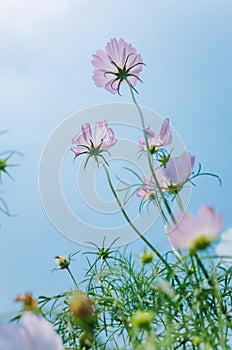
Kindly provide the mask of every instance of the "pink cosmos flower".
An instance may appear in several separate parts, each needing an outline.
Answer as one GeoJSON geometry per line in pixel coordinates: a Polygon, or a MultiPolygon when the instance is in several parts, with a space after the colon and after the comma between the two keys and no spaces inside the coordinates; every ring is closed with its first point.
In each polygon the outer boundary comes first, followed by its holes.
{"type": "Polygon", "coordinates": [[[55,331],[50,323],[42,317],[35,314],[31,312],[25,312],[19,322],[11,322],[7,324],[0,326],[0,350],[65,350],[61,340],[58,335],[55,331]]]}
{"type": "Polygon", "coordinates": [[[163,169],[163,173],[165,177],[170,184],[169,186],[177,187],[176,189],[184,184],[188,179],[192,172],[194,165],[195,161],[195,157],[190,155],[190,154],[186,151],[182,153],[180,157],[178,157],[170,158],[166,165],[166,168],[163,169]]]}
{"type": "MultiPolygon", "coordinates": [[[[152,173],[149,173],[148,175],[141,178],[143,185],[137,190],[136,194],[139,199],[144,200],[150,200],[154,197],[155,199],[155,195],[157,191],[158,193],[158,189],[155,183],[152,173]]],[[[167,186],[167,182],[163,174],[162,168],[159,167],[155,169],[155,173],[157,180],[159,183],[161,188],[165,191],[167,186]]]]}
{"type": "Polygon", "coordinates": [[[223,223],[220,212],[215,212],[213,208],[209,206],[202,206],[199,211],[198,218],[195,218],[193,214],[188,212],[184,213],[177,224],[174,228],[168,227],[167,232],[171,244],[178,249],[189,249],[195,251],[200,249],[204,249],[211,244],[214,239],[216,239],[223,226],[223,223]]]}
{"type": "MultiPolygon", "coordinates": [[[[156,134],[148,128],[146,129],[147,139],[148,137],[149,150],[153,153],[154,153],[159,149],[171,144],[172,142],[172,133],[170,128],[169,119],[165,119],[158,133],[156,134]]],[[[139,145],[142,150],[146,150],[146,143],[145,138],[140,138],[139,141],[139,145]]]]}
{"type": "Polygon", "coordinates": [[[91,156],[98,156],[101,152],[106,151],[112,147],[116,144],[117,140],[114,136],[114,133],[112,129],[108,127],[108,121],[101,121],[96,123],[94,134],[89,123],[82,125],[82,133],[77,135],[72,139],[72,143],[76,145],[71,149],[74,153],[76,157],[80,155],[85,153],[91,156]]]}
{"type": "Polygon", "coordinates": [[[131,85],[132,89],[136,84],[139,79],[139,75],[142,70],[143,64],[141,55],[137,53],[136,49],[130,44],[126,42],[122,39],[117,40],[116,38],[112,38],[107,44],[104,51],[98,49],[94,55],[93,53],[93,59],[91,62],[94,68],[93,77],[94,82],[97,87],[102,87],[113,94],[119,93],[120,87],[122,82],[127,81],[131,85]]]}

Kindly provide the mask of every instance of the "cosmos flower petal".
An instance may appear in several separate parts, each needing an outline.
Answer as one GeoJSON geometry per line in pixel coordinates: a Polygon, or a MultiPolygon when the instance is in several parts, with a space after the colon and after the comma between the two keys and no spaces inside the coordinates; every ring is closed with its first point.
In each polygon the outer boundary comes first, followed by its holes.
{"type": "MultiPolygon", "coordinates": [[[[146,176],[141,177],[141,180],[143,184],[137,191],[136,194],[139,199],[145,200],[149,200],[151,199],[151,195],[157,192],[158,192],[158,188],[153,177],[153,175],[150,171],[149,174],[146,176]]],[[[165,191],[167,186],[167,182],[163,174],[162,168],[158,167],[154,170],[156,178],[161,188],[161,190],[165,191]]]]}
{"type": "Polygon", "coordinates": [[[169,236],[170,241],[176,248],[181,249],[203,249],[209,245],[211,241],[215,239],[219,233],[221,229],[223,224],[220,213],[214,211],[213,207],[206,206],[202,206],[199,211],[198,218],[195,218],[192,213],[187,212],[179,219],[177,224],[173,227],[168,226],[166,232],[169,236]]]}
{"type": "Polygon", "coordinates": [[[113,38],[106,44],[105,51],[99,50],[96,51],[91,62],[94,68],[93,77],[94,82],[97,87],[104,87],[105,89],[113,94],[119,92],[120,84],[126,80],[130,83],[132,87],[136,85],[139,75],[143,68],[141,55],[137,53],[136,49],[130,44],[124,41],[122,38],[118,40],[115,38],[113,38]]]}
{"type": "MultiPolygon", "coordinates": [[[[151,149],[155,148],[157,150],[160,148],[170,145],[172,142],[172,134],[169,122],[169,119],[165,119],[160,129],[156,134],[148,128],[147,127],[146,132],[148,140],[149,148],[151,149]]],[[[146,143],[144,138],[139,139],[139,145],[141,149],[145,150],[146,148],[146,143]]]]}
{"type": "Polygon", "coordinates": [[[106,120],[98,122],[97,121],[95,129],[94,138],[93,140],[94,144],[98,144],[98,145],[102,143],[106,136],[108,129],[108,124],[106,120]]]}
{"type": "Polygon", "coordinates": [[[158,138],[159,139],[162,146],[164,146],[168,145],[172,143],[172,133],[170,128],[169,119],[165,119],[162,125],[159,133],[158,138]]]}
{"type": "Polygon", "coordinates": [[[180,157],[172,157],[168,162],[165,169],[163,170],[166,177],[173,185],[177,185],[185,183],[191,174],[194,166],[195,159],[196,158],[192,156],[186,151],[182,153],[180,157]]]}
{"type": "Polygon", "coordinates": [[[64,348],[61,340],[55,331],[50,323],[42,317],[31,312],[25,312],[20,321],[16,323],[17,322],[11,322],[7,324],[0,327],[0,350],[63,350],[64,348]]]}
{"type": "Polygon", "coordinates": [[[94,134],[93,134],[91,127],[89,123],[81,126],[82,134],[77,134],[71,141],[76,145],[70,149],[77,156],[82,153],[90,153],[94,150],[96,156],[99,151],[99,153],[104,150],[108,150],[116,144],[117,140],[114,136],[114,133],[112,129],[108,127],[108,122],[105,120],[103,121],[96,122],[94,134]]]}
{"type": "Polygon", "coordinates": [[[84,139],[87,145],[88,143],[89,145],[91,138],[92,140],[92,133],[91,128],[89,123],[84,124],[86,125],[82,125],[82,134],[84,139]]]}
{"type": "Polygon", "coordinates": [[[88,151],[88,149],[87,148],[79,147],[73,147],[72,146],[71,151],[74,152],[75,156],[77,156],[83,153],[88,151]]]}
{"type": "Polygon", "coordinates": [[[199,226],[200,228],[204,228],[208,227],[208,231],[212,233],[220,231],[222,229],[223,225],[224,224],[220,213],[215,213],[214,209],[212,207],[208,206],[205,206],[200,208],[198,216],[199,218],[199,226]]]}

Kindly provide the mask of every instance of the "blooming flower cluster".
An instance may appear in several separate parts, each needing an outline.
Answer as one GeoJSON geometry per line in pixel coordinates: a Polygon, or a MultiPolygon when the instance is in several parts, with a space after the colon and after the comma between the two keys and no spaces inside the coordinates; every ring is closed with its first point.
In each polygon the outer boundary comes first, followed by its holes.
{"type": "MultiPolygon", "coordinates": [[[[183,209],[179,193],[187,182],[191,182],[195,160],[195,156],[191,155],[186,151],[177,157],[173,157],[167,152],[166,147],[172,144],[173,137],[169,121],[169,119],[165,119],[158,132],[152,131],[149,127],[144,130],[144,136],[139,139],[138,143],[141,151],[149,154],[159,162],[161,166],[153,167],[153,161],[149,163],[150,167],[148,175],[141,178],[142,183],[136,192],[137,197],[143,202],[145,201],[164,202],[169,213],[172,212],[165,197],[170,195],[172,199],[177,199],[180,208],[183,209]]],[[[102,87],[114,94],[120,90],[120,86],[124,82],[128,83],[133,99],[141,117],[142,125],[144,125],[142,112],[135,99],[133,92],[134,87],[142,70],[143,64],[141,55],[137,53],[136,49],[122,39],[118,40],[114,38],[105,46],[105,51],[97,50],[93,57],[92,64],[94,67],[93,79],[97,87],[102,87]]],[[[168,226],[170,232],[168,234],[171,244],[181,249],[189,248],[198,250],[207,247],[219,232],[222,226],[222,221],[219,213],[214,214],[213,209],[205,206],[200,209],[198,222],[190,213],[182,213],[182,219],[177,224],[173,215],[171,220],[175,223],[175,227],[168,226]]],[[[92,155],[98,163],[98,157],[103,157],[101,153],[113,147],[117,141],[115,137],[112,129],[108,127],[108,122],[105,121],[96,123],[94,135],[89,123],[82,126],[82,133],[75,136],[72,141],[75,145],[72,149],[76,157],[84,153],[88,155],[87,162],[92,155]]],[[[107,173],[108,180],[110,181],[109,174],[107,173]]],[[[117,196],[115,191],[112,192],[117,196]]]]}
{"type": "MultiPolygon", "coordinates": [[[[174,196],[180,192],[184,185],[189,179],[192,173],[195,161],[195,157],[190,155],[188,152],[183,152],[180,157],[171,157],[168,161],[165,168],[161,167],[157,167],[154,172],[162,190],[162,191],[174,196]]],[[[137,190],[137,197],[143,200],[148,200],[155,199],[157,194],[159,193],[158,189],[151,172],[145,177],[141,178],[142,182],[142,186],[137,190]]]]}
{"type": "MultiPolygon", "coordinates": [[[[80,287],[71,270],[72,258],[77,252],[68,256],[60,255],[55,256],[58,269],[68,272],[74,286],[70,292],[59,293],[52,297],[40,296],[37,301],[30,293],[16,296],[15,301],[22,302],[22,315],[17,322],[11,322],[0,326],[0,350],[25,350],[104,349],[118,349],[118,339],[122,340],[123,349],[178,349],[183,347],[190,349],[227,349],[231,336],[232,323],[231,312],[231,272],[219,264],[219,268],[203,264],[200,251],[209,247],[217,238],[223,226],[222,216],[210,206],[201,205],[197,217],[184,210],[180,193],[185,185],[192,182],[201,172],[194,173],[195,156],[186,151],[175,157],[167,150],[173,140],[169,119],[165,119],[158,131],[146,127],[142,111],[135,98],[135,87],[143,67],[142,57],[132,45],[122,40],[113,38],[106,46],[105,51],[98,50],[93,56],[92,63],[94,67],[93,79],[97,87],[102,87],[113,94],[120,93],[121,84],[126,82],[141,120],[143,135],[138,142],[140,154],[147,157],[149,169],[147,176],[140,177],[133,169],[128,169],[142,182],[128,187],[135,186],[132,195],[137,195],[141,205],[155,203],[160,210],[164,223],[164,230],[173,251],[172,260],[167,253],[164,257],[152,243],[144,236],[136,222],[131,220],[126,207],[114,186],[108,164],[103,155],[108,152],[118,142],[107,120],[97,122],[95,127],[87,123],[83,124],[80,133],[73,137],[71,150],[76,158],[82,155],[86,156],[84,168],[91,157],[105,172],[109,187],[128,225],[150,249],[144,250],[139,258],[141,265],[136,269],[132,255],[127,256],[116,249],[111,251],[116,239],[106,248],[104,239],[102,248],[96,246],[99,251],[87,253],[97,255],[94,260],[87,258],[88,267],[84,279],[85,293],[80,287]],[[172,208],[173,200],[179,205],[179,214],[175,214],[172,208]],[[56,328],[43,317],[46,313],[56,328]]],[[[215,248],[218,255],[228,255],[227,263],[232,261],[231,253],[232,229],[222,234],[222,242],[215,248]]],[[[9,165],[6,159],[0,158],[0,177],[9,165]]]]}
{"type": "Polygon", "coordinates": [[[146,151],[148,145],[148,149],[151,154],[156,156],[156,160],[160,163],[160,166],[155,168],[153,171],[150,170],[148,175],[141,178],[142,186],[137,191],[137,197],[144,201],[149,200],[156,200],[160,190],[165,193],[174,196],[178,194],[189,179],[192,173],[194,167],[195,157],[190,155],[188,152],[184,152],[178,157],[171,157],[171,154],[166,151],[165,147],[171,144],[173,139],[169,121],[169,119],[165,119],[159,131],[156,133],[147,128],[146,131],[147,140],[145,137],[139,139],[139,146],[141,150],[146,151]],[[158,188],[157,182],[160,184],[158,188]],[[155,182],[154,174],[156,178],[155,182]]]}

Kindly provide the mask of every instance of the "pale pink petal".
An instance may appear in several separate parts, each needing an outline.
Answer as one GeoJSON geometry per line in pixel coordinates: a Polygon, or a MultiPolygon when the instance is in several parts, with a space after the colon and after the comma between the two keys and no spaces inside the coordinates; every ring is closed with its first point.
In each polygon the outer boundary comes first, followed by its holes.
{"type": "Polygon", "coordinates": [[[92,140],[92,133],[91,128],[89,123],[84,124],[86,125],[82,125],[82,134],[84,138],[84,139],[86,142],[86,144],[91,144],[90,140],[92,140]]]}
{"type": "Polygon", "coordinates": [[[102,70],[102,72],[111,71],[116,69],[109,60],[109,59],[106,53],[100,50],[97,50],[95,54],[93,54],[93,59],[91,62],[93,66],[99,70],[102,70]]]}
{"type": "Polygon", "coordinates": [[[214,234],[214,232],[218,232],[217,233],[222,230],[223,224],[224,224],[220,213],[219,212],[215,213],[214,209],[212,207],[208,206],[202,206],[199,211],[198,218],[199,216],[199,230],[204,230],[205,232],[207,231],[210,233],[214,234]]]}
{"type": "Polygon", "coordinates": [[[108,122],[106,121],[101,121],[96,123],[94,137],[93,141],[94,145],[100,145],[104,139],[106,135],[108,127],[108,122]]]}
{"type": "Polygon", "coordinates": [[[190,156],[191,172],[192,172],[193,168],[194,168],[195,160],[195,156],[190,156]]]}
{"type": "Polygon", "coordinates": [[[77,134],[71,141],[71,142],[76,144],[78,146],[83,145],[88,147],[90,144],[87,142],[86,141],[82,134],[77,134]]]}
{"type": "Polygon", "coordinates": [[[136,192],[136,195],[139,199],[144,200],[149,200],[149,197],[151,193],[146,186],[144,186],[140,187],[136,192]]]}
{"type": "Polygon", "coordinates": [[[224,225],[224,222],[222,218],[221,213],[217,212],[215,214],[215,220],[214,227],[216,232],[220,232],[222,229],[224,225]]]}
{"type": "Polygon", "coordinates": [[[155,174],[157,179],[160,186],[163,191],[166,191],[168,186],[169,186],[169,183],[164,175],[163,170],[163,168],[159,167],[155,169],[155,174]]]}
{"type": "Polygon", "coordinates": [[[186,212],[179,220],[177,224],[174,228],[168,227],[166,232],[169,236],[170,241],[176,248],[183,249],[187,249],[194,248],[197,239],[202,237],[204,239],[211,241],[215,239],[219,233],[222,228],[223,224],[220,213],[214,211],[211,207],[207,206],[202,206],[199,211],[199,214],[197,219],[190,213],[186,212]]]}
{"type": "Polygon", "coordinates": [[[170,158],[170,159],[166,165],[166,168],[162,170],[167,179],[171,181],[173,184],[177,184],[179,181],[178,175],[178,171],[177,166],[178,166],[177,162],[175,162],[173,158],[170,158]]]}
{"type": "Polygon", "coordinates": [[[172,184],[177,185],[183,183],[188,179],[192,172],[194,164],[194,160],[195,158],[191,156],[188,152],[183,152],[180,157],[172,158],[169,160],[164,171],[164,175],[169,179],[172,184]]]}
{"type": "Polygon", "coordinates": [[[192,237],[196,235],[197,222],[194,216],[190,213],[186,212],[181,218],[179,218],[177,225],[173,228],[169,227],[167,233],[169,235],[169,239],[170,241],[176,248],[181,249],[185,249],[189,248],[189,242],[191,241],[192,237]]]}
{"type": "Polygon", "coordinates": [[[13,322],[0,326],[0,350],[63,350],[64,348],[61,340],[55,331],[50,323],[42,317],[32,313],[33,312],[26,312],[24,314],[19,322],[13,322]]]}
{"type": "MultiPolygon", "coordinates": [[[[148,143],[150,147],[154,147],[158,149],[158,148],[167,146],[167,145],[171,144],[172,140],[172,133],[170,129],[169,120],[167,119],[166,118],[162,125],[160,131],[156,134],[148,128],[147,127],[146,132],[148,139],[148,143]]],[[[140,138],[142,139],[139,139],[139,145],[141,149],[146,149],[146,143],[144,138],[140,138]]]]}
{"type": "Polygon", "coordinates": [[[33,347],[31,350],[63,350],[64,348],[62,344],[61,340],[54,330],[52,325],[46,320],[42,317],[36,315],[28,312],[23,315],[21,322],[22,322],[22,327],[25,331],[28,337],[28,339],[32,339],[33,347]]]}
{"type": "MultiPolygon", "coordinates": [[[[141,177],[141,180],[143,184],[137,191],[137,197],[141,199],[148,200],[149,200],[151,195],[159,190],[158,189],[152,173],[151,172],[146,176],[141,177]]],[[[157,180],[161,188],[164,192],[166,191],[167,183],[167,182],[164,176],[163,175],[162,168],[158,167],[159,168],[156,168],[154,172],[157,180]]]]}
{"type": "Polygon", "coordinates": [[[104,138],[101,148],[102,150],[106,150],[111,148],[111,147],[117,143],[117,139],[114,137],[114,133],[112,129],[110,128],[108,128],[106,135],[104,138]]]}
{"type": "Polygon", "coordinates": [[[73,147],[72,146],[71,151],[74,152],[75,156],[79,156],[78,155],[88,151],[88,149],[86,148],[77,147],[73,147]]]}
{"type": "Polygon", "coordinates": [[[199,224],[202,227],[207,226],[209,222],[212,222],[214,218],[214,209],[212,207],[208,206],[202,206],[199,210],[198,214],[199,224]]]}
{"type": "Polygon", "coordinates": [[[160,140],[160,146],[166,146],[172,143],[172,133],[170,128],[169,119],[165,119],[161,127],[160,131],[158,135],[158,140],[160,140]]]}
{"type": "Polygon", "coordinates": [[[108,80],[105,84],[105,89],[113,94],[116,94],[118,92],[117,88],[118,87],[113,85],[114,79],[114,78],[110,80],[108,80]]]}
{"type": "Polygon", "coordinates": [[[15,323],[12,322],[7,324],[0,326],[0,350],[19,350],[19,344],[23,344],[24,342],[24,346],[23,350],[30,350],[30,349],[25,343],[25,339],[24,332],[21,331],[20,328],[19,324],[14,322],[15,323]]]}
{"type": "Polygon", "coordinates": [[[75,136],[72,140],[72,142],[77,145],[73,147],[72,146],[71,151],[77,156],[82,153],[89,153],[92,147],[96,148],[99,147],[99,152],[109,149],[116,144],[117,140],[114,136],[114,133],[112,129],[108,127],[108,121],[101,121],[96,123],[94,135],[92,135],[92,130],[89,122],[82,126],[82,133],[75,136]]]}
{"type": "Polygon", "coordinates": [[[105,51],[99,50],[96,51],[91,62],[94,68],[93,79],[97,87],[104,87],[108,91],[114,94],[118,92],[119,88],[119,81],[115,81],[116,76],[113,74],[119,72],[119,69],[126,68],[129,72],[127,78],[131,85],[135,86],[138,80],[137,76],[138,77],[143,68],[141,55],[137,53],[136,49],[122,39],[117,40],[115,37],[106,44],[105,51]]]}

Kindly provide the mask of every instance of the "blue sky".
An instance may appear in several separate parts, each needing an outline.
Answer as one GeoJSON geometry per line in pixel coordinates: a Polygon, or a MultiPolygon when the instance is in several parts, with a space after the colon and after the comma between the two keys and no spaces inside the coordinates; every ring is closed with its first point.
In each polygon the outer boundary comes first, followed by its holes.
{"type": "MultiPolygon", "coordinates": [[[[15,156],[13,161],[22,165],[13,169],[14,182],[5,177],[2,186],[3,195],[11,209],[18,216],[11,218],[0,215],[0,252],[2,264],[0,264],[1,287],[0,294],[0,314],[16,309],[12,301],[16,294],[31,291],[36,295],[60,292],[73,285],[63,271],[52,275],[55,255],[63,255],[79,250],[83,252],[87,249],[62,236],[49,221],[41,204],[38,185],[38,170],[41,153],[50,134],[67,117],[81,110],[97,104],[112,102],[131,102],[126,89],[122,89],[122,97],[112,95],[101,89],[97,89],[92,81],[91,55],[96,49],[104,47],[111,37],[123,38],[133,44],[142,55],[146,64],[142,76],[144,84],[139,86],[139,103],[155,111],[164,117],[168,117],[190,151],[202,165],[203,169],[218,174],[222,178],[223,186],[219,187],[216,181],[206,178],[199,179],[192,195],[190,209],[195,213],[201,204],[211,204],[223,213],[226,229],[232,225],[230,204],[231,184],[231,172],[230,151],[231,147],[232,73],[231,69],[232,49],[231,37],[232,33],[232,1],[199,0],[193,1],[180,0],[154,1],[106,1],[42,0],[38,1],[22,0],[10,0],[0,3],[0,42],[1,46],[0,69],[0,106],[1,130],[9,130],[0,139],[1,150],[16,149],[24,154],[23,158],[15,156]]],[[[160,222],[147,235],[158,248],[165,251],[166,247],[160,222]]],[[[79,279],[84,274],[83,257],[77,256],[73,269],[79,279]]],[[[138,254],[145,246],[137,240],[127,248],[138,254]]]]}

